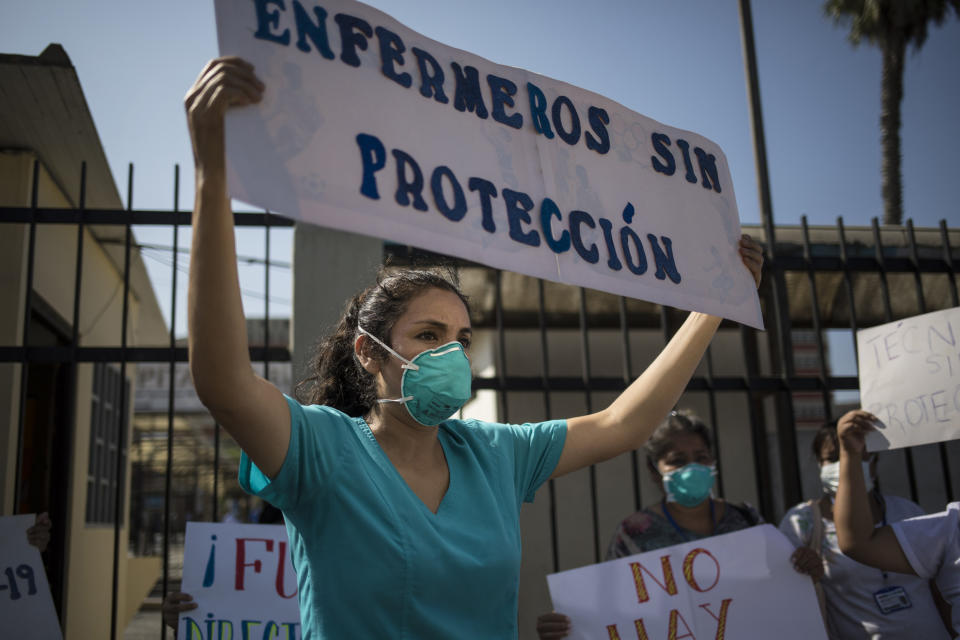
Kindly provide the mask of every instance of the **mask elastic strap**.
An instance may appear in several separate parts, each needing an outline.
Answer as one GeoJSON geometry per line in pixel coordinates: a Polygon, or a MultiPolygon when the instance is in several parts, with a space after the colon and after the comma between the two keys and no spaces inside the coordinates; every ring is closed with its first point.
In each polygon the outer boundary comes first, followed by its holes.
{"type": "MultiPolygon", "coordinates": [[[[358,331],[367,336],[377,343],[391,354],[393,355],[403,362],[403,369],[419,370],[419,366],[403,357],[375,336],[362,327],[358,325],[358,331]]],[[[396,401],[406,401],[403,399],[393,400],[396,401]]]]}

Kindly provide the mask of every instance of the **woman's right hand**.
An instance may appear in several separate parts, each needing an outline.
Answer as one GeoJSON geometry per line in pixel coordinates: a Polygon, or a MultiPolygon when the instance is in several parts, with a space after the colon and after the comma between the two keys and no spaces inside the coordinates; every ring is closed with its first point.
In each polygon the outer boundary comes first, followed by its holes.
{"type": "Polygon", "coordinates": [[[539,615],[537,622],[537,629],[538,635],[541,640],[552,640],[566,637],[571,629],[570,619],[564,614],[557,612],[551,612],[539,615]]]}
{"type": "Polygon", "coordinates": [[[875,429],[875,424],[879,422],[873,414],[860,409],[847,412],[837,422],[838,437],[840,444],[841,454],[850,454],[858,456],[862,456],[866,450],[865,439],[867,433],[875,429]]]}
{"type": "Polygon", "coordinates": [[[810,576],[814,581],[818,581],[823,577],[824,573],[823,563],[820,556],[810,547],[803,546],[797,548],[791,556],[791,561],[795,570],[800,573],[810,576]]]}
{"type": "Polygon", "coordinates": [[[193,148],[195,161],[199,167],[211,162],[223,161],[223,119],[228,108],[258,103],[263,97],[264,85],[254,73],[254,66],[239,57],[221,57],[208,62],[186,95],[184,101],[193,148]]]}

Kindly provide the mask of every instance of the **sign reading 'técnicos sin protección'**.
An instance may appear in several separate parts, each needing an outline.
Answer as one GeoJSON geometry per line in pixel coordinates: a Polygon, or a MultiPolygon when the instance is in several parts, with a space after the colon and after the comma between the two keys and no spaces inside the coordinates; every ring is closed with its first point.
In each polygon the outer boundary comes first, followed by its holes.
{"type": "Polygon", "coordinates": [[[858,331],[857,340],[861,406],[881,420],[876,429],[867,435],[867,448],[872,451],[899,448],[960,438],[960,306],[908,318],[858,331]]]}

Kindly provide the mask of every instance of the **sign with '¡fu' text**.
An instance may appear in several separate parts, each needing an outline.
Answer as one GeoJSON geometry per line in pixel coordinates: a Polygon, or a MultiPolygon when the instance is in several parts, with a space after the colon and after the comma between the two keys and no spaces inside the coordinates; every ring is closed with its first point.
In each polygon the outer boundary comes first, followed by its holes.
{"type": "Polygon", "coordinates": [[[738,253],[740,226],[729,166],[719,146],[700,135],[661,124],[602,96],[525,70],[501,65],[422,36],[383,13],[353,0],[215,0],[220,54],[248,59],[266,87],[262,102],[226,114],[228,186],[231,197],[307,222],[377,237],[524,274],[725,317],[759,328],[763,326],[756,286],[738,253]]]}
{"type": "Polygon", "coordinates": [[[866,443],[869,451],[892,449],[960,438],[960,306],[905,319],[857,331],[857,343],[861,406],[881,420],[876,429],[867,434],[866,443]]]}
{"type": "Polygon", "coordinates": [[[283,525],[208,523],[187,522],[185,539],[182,590],[192,596],[198,608],[180,614],[177,638],[188,640],[298,640],[301,636],[297,580],[291,561],[286,530],[283,525]]]}
{"type": "Polygon", "coordinates": [[[585,640],[678,640],[683,638],[721,640],[768,638],[807,640],[826,639],[826,633],[811,579],[795,571],[789,560],[794,548],[784,536],[770,524],[746,529],[547,576],[554,609],[567,615],[573,624],[570,638],[585,640]]]}

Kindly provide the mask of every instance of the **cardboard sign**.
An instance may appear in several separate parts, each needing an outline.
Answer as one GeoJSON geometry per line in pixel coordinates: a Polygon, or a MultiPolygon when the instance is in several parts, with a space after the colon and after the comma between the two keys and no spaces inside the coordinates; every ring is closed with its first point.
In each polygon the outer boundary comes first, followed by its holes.
{"type": "Polygon", "coordinates": [[[35,514],[0,517],[0,619],[3,631],[2,635],[27,640],[60,640],[62,635],[39,550],[27,542],[27,529],[35,523],[35,514]]]}
{"type": "Polygon", "coordinates": [[[960,307],[921,315],[863,330],[857,331],[857,342],[861,406],[878,417],[882,424],[867,436],[867,448],[871,451],[891,449],[960,438],[960,307]]]}
{"type": "Polygon", "coordinates": [[[795,572],[789,560],[794,548],[784,536],[770,524],[755,527],[547,576],[554,608],[572,619],[571,639],[632,640],[699,638],[734,640],[760,638],[809,640],[827,638],[811,578],[795,572]]]}
{"type": "Polygon", "coordinates": [[[220,54],[240,56],[251,62],[267,87],[262,103],[227,113],[228,190],[232,197],[307,222],[378,237],[541,278],[714,314],[763,328],[756,286],[737,252],[740,227],[729,167],[719,146],[700,135],[658,123],[604,97],[525,70],[500,65],[419,35],[380,11],[350,0],[215,0],[220,54]]]}
{"type": "Polygon", "coordinates": [[[177,638],[188,640],[218,640],[232,638],[253,638],[297,640],[301,637],[296,575],[292,566],[285,526],[279,525],[205,523],[188,522],[186,529],[182,591],[192,595],[199,608],[180,614],[177,638]]]}

